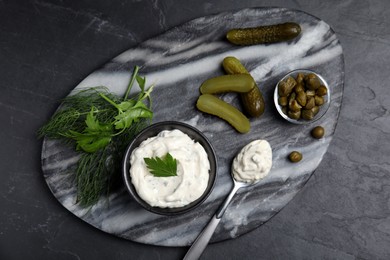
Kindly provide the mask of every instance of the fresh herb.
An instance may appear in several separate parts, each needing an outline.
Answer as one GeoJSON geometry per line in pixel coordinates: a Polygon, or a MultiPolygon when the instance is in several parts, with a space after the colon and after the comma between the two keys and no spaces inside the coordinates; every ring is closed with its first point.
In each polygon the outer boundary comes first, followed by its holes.
{"type": "Polygon", "coordinates": [[[152,174],[156,177],[164,177],[177,176],[177,160],[173,158],[171,154],[167,153],[166,155],[162,157],[144,158],[144,160],[151,174],[152,174]]]}
{"type": "Polygon", "coordinates": [[[135,66],[134,70],[123,99],[111,93],[104,87],[95,87],[82,90],[64,99],[60,108],[45,125],[38,130],[38,137],[46,137],[54,139],[61,139],[68,143],[75,144],[76,151],[80,153],[80,157],[75,173],[75,178],[77,189],[77,201],[82,206],[91,206],[97,202],[102,194],[106,194],[114,187],[119,178],[120,163],[127,144],[140,131],[147,126],[153,116],[151,108],[151,94],[153,86],[146,89],[146,79],[138,75],[139,67],[135,66]],[[130,90],[136,80],[141,90],[137,97],[129,98],[130,90]]]}

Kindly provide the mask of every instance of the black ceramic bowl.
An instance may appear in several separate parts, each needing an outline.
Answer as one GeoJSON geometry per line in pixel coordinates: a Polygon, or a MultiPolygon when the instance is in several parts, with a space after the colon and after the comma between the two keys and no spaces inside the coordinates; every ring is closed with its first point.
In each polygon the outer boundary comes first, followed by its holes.
{"type": "Polygon", "coordinates": [[[197,129],[187,124],[173,121],[166,121],[153,124],[146,128],[137,135],[129,145],[126,150],[122,164],[122,175],[126,188],[133,198],[143,207],[147,210],[154,213],[164,215],[173,215],[185,213],[199,206],[210,194],[214,186],[216,179],[217,165],[215,152],[211,144],[205,136],[197,129]],[[170,208],[152,207],[140,197],[132,183],[130,173],[130,158],[133,150],[139,146],[143,141],[150,137],[156,136],[159,133],[164,130],[173,130],[177,129],[188,135],[193,140],[201,144],[207,153],[210,164],[209,178],[208,185],[202,196],[195,201],[185,206],[176,208],[170,208]]]}

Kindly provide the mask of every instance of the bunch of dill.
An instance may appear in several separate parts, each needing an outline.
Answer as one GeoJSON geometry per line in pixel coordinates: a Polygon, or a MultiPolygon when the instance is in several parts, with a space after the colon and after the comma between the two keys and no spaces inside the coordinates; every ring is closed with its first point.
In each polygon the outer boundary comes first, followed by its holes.
{"type": "Polygon", "coordinates": [[[107,195],[115,186],[119,178],[121,161],[127,145],[134,137],[138,133],[149,124],[153,115],[150,96],[153,86],[145,89],[146,80],[138,75],[139,67],[135,66],[129,85],[123,98],[117,96],[104,87],[97,87],[85,89],[66,97],[59,108],[47,123],[38,130],[38,137],[42,138],[61,139],[74,146],[76,150],[80,155],[75,174],[75,182],[77,189],[77,202],[80,206],[87,207],[94,205],[102,195],[107,195]],[[137,97],[129,98],[130,90],[136,80],[141,90],[137,97]]]}

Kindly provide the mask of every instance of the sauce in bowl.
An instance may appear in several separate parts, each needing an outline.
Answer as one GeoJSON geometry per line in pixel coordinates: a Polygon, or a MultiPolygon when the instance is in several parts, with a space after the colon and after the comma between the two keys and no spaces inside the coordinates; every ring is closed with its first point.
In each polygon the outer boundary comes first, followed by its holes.
{"type": "Polygon", "coordinates": [[[172,130],[166,130],[162,131],[155,136],[145,140],[136,148],[133,151],[130,158],[130,172],[131,180],[139,196],[152,207],[171,208],[183,207],[187,205],[201,197],[207,188],[209,180],[210,163],[206,152],[202,145],[190,138],[188,135],[177,129],[172,130]],[[143,158],[162,157],[168,153],[171,154],[177,161],[177,176],[163,177],[157,177],[151,174],[143,158]]]}

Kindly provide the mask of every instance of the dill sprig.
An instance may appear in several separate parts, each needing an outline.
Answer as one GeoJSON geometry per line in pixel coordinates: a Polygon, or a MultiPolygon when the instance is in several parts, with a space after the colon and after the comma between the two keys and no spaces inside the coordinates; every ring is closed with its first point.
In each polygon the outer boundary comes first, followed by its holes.
{"type": "Polygon", "coordinates": [[[127,144],[133,139],[135,135],[148,125],[153,115],[150,96],[153,86],[145,89],[146,79],[138,75],[139,67],[135,66],[134,70],[125,94],[123,98],[113,95],[106,87],[94,87],[78,91],[66,97],[59,108],[48,122],[38,130],[38,137],[41,138],[45,136],[54,139],[62,139],[74,145],[80,156],[75,173],[75,181],[77,188],[77,201],[80,206],[86,207],[94,205],[103,194],[107,195],[117,184],[119,179],[120,165],[127,144]],[[129,98],[130,90],[136,80],[141,90],[135,98],[129,98]]]}

